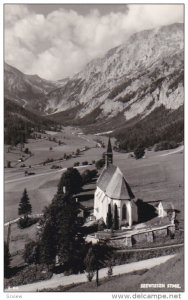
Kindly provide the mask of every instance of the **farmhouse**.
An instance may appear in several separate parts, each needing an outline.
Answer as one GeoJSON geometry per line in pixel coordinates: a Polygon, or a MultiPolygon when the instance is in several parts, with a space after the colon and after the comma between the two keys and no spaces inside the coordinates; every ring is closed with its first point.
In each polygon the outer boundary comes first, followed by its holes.
{"type": "Polygon", "coordinates": [[[158,216],[162,218],[167,216],[167,215],[171,214],[173,219],[175,218],[175,210],[173,204],[170,202],[161,202],[161,200],[157,207],[158,216]]]}
{"type": "Polygon", "coordinates": [[[113,165],[113,155],[111,143],[110,138],[109,138],[107,150],[105,154],[105,166],[98,180],[94,198],[94,216],[98,219],[104,218],[103,219],[106,224],[107,214],[109,210],[109,205],[113,218],[116,211],[117,211],[119,227],[125,226],[131,228],[132,224],[138,222],[138,217],[137,206],[135,202],[135,197],[129,185],[119,167],[113,165]]]}

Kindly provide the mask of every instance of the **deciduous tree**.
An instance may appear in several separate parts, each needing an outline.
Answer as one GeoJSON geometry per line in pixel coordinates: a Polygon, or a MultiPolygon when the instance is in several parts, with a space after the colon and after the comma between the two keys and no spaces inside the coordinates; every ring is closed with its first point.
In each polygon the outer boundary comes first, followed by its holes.
{"type": "Polygon", "coordinates": [[[58,193],[62,193],[61,194],[65,192],[64,190],[64,186],[66,191],[66,192],[70,194],[74,194],[78,193],[81,189],[82,185],[82,178],[79,172],[76,168],[68,168],[63,174],[58,185],[58,193]]]}

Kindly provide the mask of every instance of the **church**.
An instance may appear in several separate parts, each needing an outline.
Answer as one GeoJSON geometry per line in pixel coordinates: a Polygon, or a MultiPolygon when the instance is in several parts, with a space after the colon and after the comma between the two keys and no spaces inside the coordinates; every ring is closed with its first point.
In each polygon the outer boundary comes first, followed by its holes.
{"type": "Polygon", "coordinates": [[[97,220],[102,218],[106,224],[107,215],[110,204],[111,208],[112,216],[114,216],[115,206],[117,206],[117,213],[119,222],[119,228],[124,227],[132,228],[133,223],[138,222],[138,217],[137,206],[135,202],[135,197],[130,187],[123,174],[118,166],[113,165],[113,153],[110,139],[109,137],[107,151],[105,154],[105,166],[102,172],[97,181],[97,185],[94,197],[94,215],[97,220]]]}

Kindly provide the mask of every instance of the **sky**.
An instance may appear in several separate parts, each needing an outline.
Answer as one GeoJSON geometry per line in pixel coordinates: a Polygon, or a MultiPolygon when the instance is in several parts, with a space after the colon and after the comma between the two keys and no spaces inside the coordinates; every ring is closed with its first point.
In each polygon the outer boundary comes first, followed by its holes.
{"type": "Polygon", "coordinates": [[[90,60],[103,55],[110,49],[126,42],[126,39],[135,32],[177,22],[183,22],[184,8],[183,4],[133,4],[127,5],[123,4],[119,5],[114,4],[94,5],[79,4],[71,5],[59,4],[55,5],[43,4],[18,4],[4,4],[4,51],[5,61],[26,74],[36,74],[46,79],[53,80],[61,79],[72,76],[83,69],[90,60]]]}

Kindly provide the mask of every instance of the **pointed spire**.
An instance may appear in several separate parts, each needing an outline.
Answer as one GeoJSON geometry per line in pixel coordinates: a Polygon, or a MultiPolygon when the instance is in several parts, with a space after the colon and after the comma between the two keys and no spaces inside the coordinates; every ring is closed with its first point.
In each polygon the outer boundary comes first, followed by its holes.
{"type": "Polygon", "coordinates": [[[109,137],[108,141],[107,152],[105,154],[105,165],[107,169],[109,165],[112,164],[113,164],[113,154],[111,142],[110,137],[109,137]]]}
{"type": "Polygon", "coordinates": [[[112,154],[112,147],[110,138],[109,136],[107,150],[107,155],[108,153],[112,154]]]}

